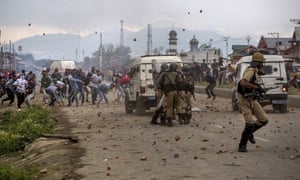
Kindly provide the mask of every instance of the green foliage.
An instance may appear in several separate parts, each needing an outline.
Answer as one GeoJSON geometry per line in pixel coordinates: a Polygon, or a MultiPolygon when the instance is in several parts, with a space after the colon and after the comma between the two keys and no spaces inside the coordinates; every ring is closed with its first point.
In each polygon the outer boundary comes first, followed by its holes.
{"type": "Polygon", "coordinates": [[[32,179],[29,174],[28,174],[26,170],[21,169],[17,169],[13,168],[9,165],[0,165],[0,179],[7,180],[27,180],[32,179]]]}
{"type": "Polygon", "coordinates": [[[0,155],[5,154],[16,151],[21,150],[25,147],[25,145],[30,143],[40,136],[45,133],[51,133],[55,127],[56,121],[51,117],[51,113],[47,110],[40,107],[34,107],[34,108],[16,113],[9,111],[0,114],[0,155]]]}

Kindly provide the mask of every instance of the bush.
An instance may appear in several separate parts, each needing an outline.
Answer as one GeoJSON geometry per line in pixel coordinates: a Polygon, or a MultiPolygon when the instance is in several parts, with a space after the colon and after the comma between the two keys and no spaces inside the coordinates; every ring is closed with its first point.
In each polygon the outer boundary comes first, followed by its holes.
{"type": "Polygon", "coordinates": [[[28,174],[26,170],[16,169],[13,168],[9,165],[0,165],[0,179],[7,180],[27,180],[31,179],[30,175],[28,174]]]}
{"type": "Polygon", "coordinates": [[[10,111],[5,112],[0,114],[0,155],[5,154],[16,151],[21,150],[25,147],[25,145],[30,143],[41,136],[41,135],[45,133],[52,133],[56,123],[55,119],[51,117],[51,112],[47,110],[40,107],[34,107],[34,108],[17,113],[14,113],[10,111]]]}

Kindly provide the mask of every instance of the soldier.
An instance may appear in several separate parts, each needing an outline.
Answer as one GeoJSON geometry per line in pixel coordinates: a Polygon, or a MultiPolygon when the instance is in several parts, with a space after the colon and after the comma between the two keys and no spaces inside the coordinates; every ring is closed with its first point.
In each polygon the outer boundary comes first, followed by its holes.
{"type": "Polygon", "coordinates": [[[247,152],[247,145],[248,139],[251,143],[255,144],[255,140],[253,134],[256,131],[268,123],[268,118],[265,112],[257,100],[257,97],[253,96],[247,96],[250,92],[256,91],[261,93],[265,91],[256,83],[259,78],[259,70],[263,65],[265,59],[262,53],[257,52],[252,55],[252,61],[250,65],[244,73],[242,78],[239,83],[238,90],[238,102],[240,109],[243,114],[245,121],[245,127],[242,133],[239,145],[238,152],[247,152]],[[257,120],[255,120],[253,116],[255,116],[257,120]]]}
{"type": "Polygon", "coordinates": [[[178,116],[179,123],[182,124],[186,124],[188,123],[185,115],[186,113],[186,109],[187,105],[185,96],[186,94],[186,89],[187,83],[185,75],[183,73],[183,68],[182,66],[178,66],[178,71],[177,71],[180,77],[180,80],[178,84],[178,100],[176,104],[176,112],[178,116]]]}
{"type": "Polygon", "coordinates": [[[172,116],[174,109],[174,108],[178,102],[178,85],[180,81],[180,78],[178,72],[176,72],[177,68],[177,67],[176,63],[171,63],[170,66],[169,71],[165,72],[159,83],[162,88],[167,99],[166,120],[168,121],[167,124],[169,127],[173,126],[172,121],[172,116]]]}
{"type": "Polygon", "coordinates": [[[185,77],[186,85],[185,90],[185,94],[184,98],[186,103],[185,116],[185,120],[184,124],[189,124],[192,117],[192,110],[191,112],[192,107],[191,102],[191,98],[193,97],[195,101],[194,88],[195,90],[194,84],[194,80],[191,71],[190,67],[188,65],[184,65],[182,69],[183,73],[185,77]]]}
{"type": "Polygon", "coordinates": [[[158,124],[157,120],[160,115],[160,123],[161,125],[165,125],[166,121],[165,117],[166,109],[166,98],[163,97],[163,91],[161,86],[159,82],[160,82],[161,78],[162,78],[164,73],[168,70],[168,64],[164,63],[161,65],[161,69],[158,75],[155,77],[154,82],[156,91],[157,107],[157,108],[152,118],[151,124],[158,124]],[[160,103],[161,101],[161,105],[160,103]]]}

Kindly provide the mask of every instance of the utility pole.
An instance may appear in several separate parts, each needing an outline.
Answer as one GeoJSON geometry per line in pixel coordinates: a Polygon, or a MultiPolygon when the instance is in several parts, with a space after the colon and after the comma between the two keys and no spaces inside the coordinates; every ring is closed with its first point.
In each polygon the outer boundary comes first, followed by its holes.
{"type": "Polygon", "coordinates": [[[250,49],[250,44],[251,36],[247,35],[249,36],[246,36],[247,44],[248,47],[247,52],[249,55],[250,49]]]}
{"type": "Polygon", "coordinates": [[[152,53],[152,28],[150,24],[148,24],[148,28],[147,41],[147,55],[153,54],[152,53]]]}
{"type": "MultiPolygon", "coordinates": [[[[101,69],[102,65],[102,32],[99,32],[99,51],[98,55],[99,63],[99,69],[101,69]]],[[[98,34],[98,32],[95,32],[95,34],[98,34]]]]}
{"type": "Polygon", "coordinates": [[[231,37],[227,36],[229,37],[223,37],[223,38],[226,43],[226,58],[228,58],[228,39],[231,37]]]}
{"type": "Polygon", "coordinates": [[[275,35],[276,39],[276,47],[275,45],[277,53],[278,54],[280,54],[279,44],[278,39],[279,41],[279,32],[269,32],[268,34],[272,36],[273,38],[275,35]]]}
{"type": "Polygon", "coordinates": [[[121,23],[120,36],[120,47],[123,47],[124,45],[124,36],[123,25],[124,21],[122,20],[119,22],[121,23]]]}
{"type": "Polygon", "coordinates": [[[102,67],[102,32],[100,32],[100,40],[99,53],[99,64],[101,70],[102,67]]]}

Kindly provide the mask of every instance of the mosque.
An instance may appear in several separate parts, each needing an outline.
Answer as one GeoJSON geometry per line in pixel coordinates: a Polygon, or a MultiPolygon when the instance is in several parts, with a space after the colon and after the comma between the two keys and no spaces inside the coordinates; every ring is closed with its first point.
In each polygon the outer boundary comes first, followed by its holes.
{"type": "Polygon", "coordinates": [[[199,46],[199,42],[194,35],[192,39],[189,41],[190,47],[189,51],[185,52],[181,52],[178,54],[177,49],[177,35],[176,31],[172,30],[169,33],[169,45],[168,54],[172,54],[175,55],[177,54],[180,56],[185,63],[191,63],[196,62],[200,63],[204,62],[210,64],[215,60],[218,60],[221,56],[221,51],[222,50],[211,47],[211,44],[204,44],[199,46]]]}

